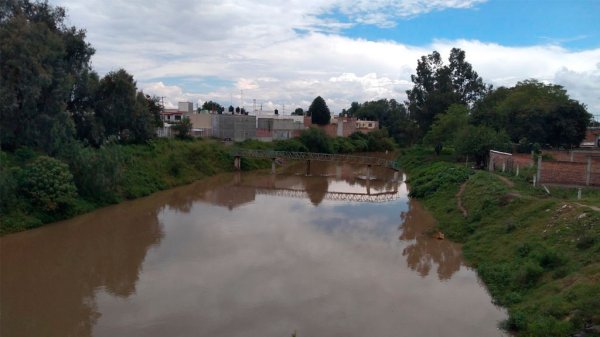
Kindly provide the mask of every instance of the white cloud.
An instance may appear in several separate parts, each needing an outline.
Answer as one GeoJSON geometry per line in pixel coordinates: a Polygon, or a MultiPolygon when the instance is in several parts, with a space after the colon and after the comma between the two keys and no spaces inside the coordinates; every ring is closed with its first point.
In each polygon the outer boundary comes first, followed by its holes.
{"type": "Polygon", "coordinates": [[[53,0],[57,4],[67,7],[71,23],[88,30],[88,41],[98,50],[93,59],[94,66],[101,74],[122,67],[131,73],[146,92],[166,97],[170,104],[182,99],[197,101],[215,100],[225,105],[240,103],[240,90],[244,91],[244,105],[249,108],[254,100],[271,108],[285,105],[288,112],[297,107],[307,108],[314,97],[322,95],[336,114],[352,102],[383,98],[405,99],[405,91],[411,87],[410,75],[414,73],[418,57],[437,49],[445,56],[454,45],[466,51],[467,59],[486,82],[496,85],[513,85],[520,80],[535,78],[564,85],[572,96],[587,104],[590,110],[600,113],[600,98],[596,90],[600,49],[572,51],[553,45],[513,47],[471,40],[438,40],[422,46],[405,45],[392,41],[374,41],[342,36],[343,28],[350,25],[365,24],[392,26],[396,20],[448,8],[471,8],[482,1],[476,0],[429,1],[415,0],[392,1],[384,0],[291,0],[283,4],[275,0],[261,2],[224,0],[131,1],[80,0],[76,3],[64,0],[53,0]],[[182,82],[176,86],[164,86],[165,78],[179,78],[203,80],[209,85],[198,88],[182,82]],[[339,12],[346,16],[342,22],[339,12]]]}

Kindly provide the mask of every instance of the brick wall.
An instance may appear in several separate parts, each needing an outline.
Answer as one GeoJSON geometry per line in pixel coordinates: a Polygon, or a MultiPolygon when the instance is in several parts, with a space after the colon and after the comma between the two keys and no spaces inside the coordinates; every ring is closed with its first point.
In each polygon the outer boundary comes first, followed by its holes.
{"type": "Polygon", "coordinates": [[[501,170],[504,168],[509,171],[512,170],[513,163],[512,154],[494,151],[490,151],[489,168],[490,171],[497,170],[501,170]]]}
{"type": "Polygon", "coordinates": [[[542,161],[542,167],[540,171],[540,183],[551,183],[571,185],[586,185],[586,168],[588,164],[562,161],[542,161]]]}
{"type": "Polygon", "coordinates": [[[587,159],[590,155],[595,156],[597,155],[600,156],[600,150],[595,150],[589,149],[591,150],[576,150],[570,151],[548,150],[543,150],[541,154],[550,156],[553,160],[560,161],[567,161],[572,162],[587,163],[587,159]]]}
{"type": "MultiPolygon", "coordinates": [[[[570,185],[586,186],[587,182],[587,174],[588,164],[586,158],[585,162],[555,161],[542,161],[542,166],[540,172],[540,183],[550,183],[570,185]]],[[[600,186],[600,158],[592,158],[591,163],[590,179],[589,186],[600,186]]]]}

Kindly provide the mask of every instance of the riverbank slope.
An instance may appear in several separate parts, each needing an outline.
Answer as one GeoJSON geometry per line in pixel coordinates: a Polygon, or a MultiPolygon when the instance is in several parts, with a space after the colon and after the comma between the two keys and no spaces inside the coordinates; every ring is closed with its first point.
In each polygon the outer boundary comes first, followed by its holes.
{"type": "MultiPolygon", "coordinates": [[[[229,146],[217,140],[195,140],[187,141],[172,139],[156,139],[144,144],[109,144],[97,149],[73,144],[54,157],[49,157],[25,147],[12,153],[0,152],[0,212],[1,218],[0,235],[35,228],[47,223],[69,218],[111,204],[148,195],[158,191],[189,183],[218,173],[232,171],[234,168],[229,146]]],[[[242,170],[248,170],[267,167],[269,162],[253,159],[242,160],[242,170]]]]}
{"type": "Polygon", "coordinates": [[[437,228],[451,239],[464,244],[464,255],[486,284],[495,302],[508,309],[509,318],[502,326],[520,336],[570,336],[578,332],[588,336],[599,336],[600,316],[600,227],[600,212],[593,208],[600,203],[600,190],[584,190],[582,200],[576,200],[577,190],[550,188],[550,195],[540,188],[534,188],[527,180],[527,171],[519,177],[511,177],[485,171],[476,171],[456,162],[450,152],[437,157],[429,149],[415,148],[401,153],[400,160],[410,178],[411,196],[421,199],[438,221],[437,228]]]}

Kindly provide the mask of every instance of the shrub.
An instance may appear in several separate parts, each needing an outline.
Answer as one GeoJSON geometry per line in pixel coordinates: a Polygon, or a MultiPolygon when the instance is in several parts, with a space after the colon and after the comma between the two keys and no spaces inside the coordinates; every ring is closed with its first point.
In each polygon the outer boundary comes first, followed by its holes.
{"type": "Polygon", "coordinates": [[[312,127],[302,132],[299,139],[311,152],[326,153],[332,153],[333,151],[331,144],[328,137],[322,129],[312,127]]]}
{"type": "Polygon", "coordinates": [[[74,204],[75,198],[77,194],[75,185],[73,180],[73,176],[69,170],[68,165],[56,159],[45,156],[40,156],[24,168],[21,179],[20,189],[24,194],[28,196],[32,203],[45,211],[54,212],[64,208],[67,208],[74,204]]]}
{"type": "Polygon", "coordinates": [[[536,284],[543,274],[544,270],[540,265],[530,260],[522,265],[519,269],[516,274],[516,282],[520,285],[524,287],[530,288],[536,284]]]}

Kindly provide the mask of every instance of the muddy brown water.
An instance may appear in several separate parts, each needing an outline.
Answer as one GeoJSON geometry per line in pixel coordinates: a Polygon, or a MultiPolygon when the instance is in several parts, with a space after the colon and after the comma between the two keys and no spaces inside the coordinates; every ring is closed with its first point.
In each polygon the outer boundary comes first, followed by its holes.
{"type": "Polygon", "coordinates": [[[504,336],[497,326],[506,316],[505,312],[492,304],[491,298],[473,270],[466,266],[459,246],[446,240],[434,240],[428,232],[435,221],[417,201],[407,198],[407,187],[401,180],[394,182],[391,171],[374,168],[374,180],[365,180],[365,168],[313,162],[310,176],[304,176],[303,164],[291,165],[274,176],[267,172],[226,174],[136,200],[109,207],[69,220],[0,238],[0,336],[291,336],[294,332],[300,336],[504,336]]]}

